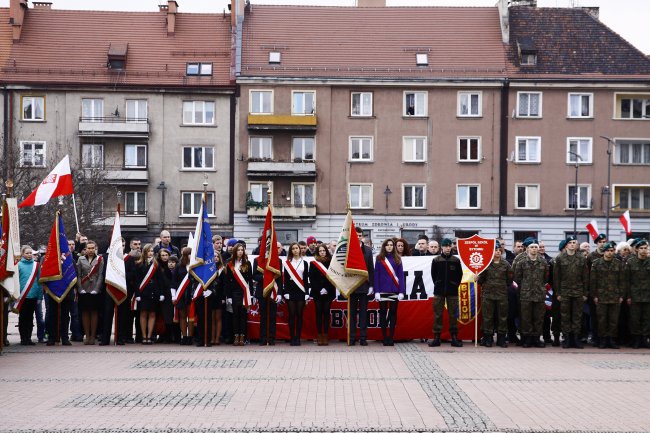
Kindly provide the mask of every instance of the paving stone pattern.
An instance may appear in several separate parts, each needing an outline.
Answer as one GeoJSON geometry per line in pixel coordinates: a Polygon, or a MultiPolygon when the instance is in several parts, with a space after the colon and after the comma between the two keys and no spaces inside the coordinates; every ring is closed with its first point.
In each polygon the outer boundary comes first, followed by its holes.
{"type": "Polygon", "coordinates": [[[56,408],[103,408],[108,407],[131,408],[156,407],[194,407],[198,406],[206,408],[221,406],[226,406],[232,397],[232,393],[220,392],[188,393],[174,392],[168,393],[120,393],[98,394],[78,394],[56,406],[56,408]]]}
{"type": "Polygon", "coordinates": [[[257,360],[225,359],[217,359],[213,360],[199,359],[162,359],[150,360],[146,359],[144,360],[140,360],[130,365],[130,368],[215,368],[250,368],[255,366],[257,360]]]}

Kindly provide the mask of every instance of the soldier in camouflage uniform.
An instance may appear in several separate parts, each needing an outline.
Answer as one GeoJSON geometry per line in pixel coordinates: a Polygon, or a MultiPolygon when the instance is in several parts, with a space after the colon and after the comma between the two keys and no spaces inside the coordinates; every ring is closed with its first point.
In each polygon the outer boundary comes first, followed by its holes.
{"type": "MultiPolygon", "coordinates": [[[[581,336],[586,339],[591,331],[592,340],[594,347],[599,346],[599,330],[597,314],[598,313],[598,309],[593,301],[593,297],[589,293],[587,302],[588,310],[588,314],[584,314],[583,327],[582,325],[581,336]]],[[[586,258],[588,271],[591,271],[593,263],[604,256],[604,246],[608,241],[606,235],[601,233],[594,240],[596,246],[595,250],[589,253],[586,258]]]]}
{"type": "Polygon", "coordinates": [[[565,336],[562,347],[567,348],[573,347],[581,349],[584,347],[581,342],[579,336],[584,302],[587,298],[588,288],[588,270],[586,264],[586,258],[581,254],[577,252],[578,245],[575,237],[571,236],[567,238],[566,251],[555,259],[553,287],[561,304],[561,310],[562,330],[565,336]]]}
{"type": "Polygon", "coordinates": [[[605,243],[601,248],[603,252],[603,257],[595,260],[592,265],[590,273],[590,294],[597,309],[598,327],[598,334],[600,338],[598,344],[599,349],[609,347],[617,350],[619,347],[615,339],[618,333],[618,324],[620,305],[622,303],[624,294],[623,277],[623,263],[614,257],[615,251],[615,246],[611,243],[605,243]]]}
{"type": "Polygon", "coordinates": [[[541,338],[545,309],[546,287],[545,286],[548,279],[548,265],[545,259],[539,256],[539,244],[535,240],[527,246],[525,258],[517,260],[514,275],[514,279],[519,287],[521,322],[520,327],[523,341],[522,346],[526,348],[533,346],[538,347],[545,347],[545,343],[539,339],[541,338]]]}
{"type": "Polygon", "coordinates": [[[501,347],[507,347],[506,336],[508,328],[507,320],[508,316],[508,288],[512,283],[512,270],[510,264],[502,257],[502,253],[499,242],[496,241],[494,257],[492,263],[478,276],[478,282],[481,286],[483,325],[482,329],[484,334],[483,340],[481,344],[486,347],[492,347],[493,343],[494,321],[496,311],[498,319],[497,330],[497,345],[501,347]]]}
{"type": "Polygon", "coordinates": [[[650,261],[648,247],[648,241],[642,240],[635,244],[636,255],[629,258],[625,267],[624,276],[624,281],[626,288],[626,294],[627,302],[630,307],[630,329],[634,339],[633,344],[633,348],[643,347],[650,348],[650,344],[648,340],[650,333],[650,261]]]}

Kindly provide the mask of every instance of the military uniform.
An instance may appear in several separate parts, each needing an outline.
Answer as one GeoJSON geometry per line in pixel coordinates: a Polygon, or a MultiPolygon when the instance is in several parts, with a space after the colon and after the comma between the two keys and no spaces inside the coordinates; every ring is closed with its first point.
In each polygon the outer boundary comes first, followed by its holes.
{"type": "Polygon", "coordinates": [[[588,271],[585,257],[578,252],[572,255],[570,255],[565,252],[555,258],[554,275],[553,287],[560,299],[561,307],[562,332],[569,338],[567,346],[574,345],[579,348],[582,348],[579,338],[584,299],[587,295],[588,277],[588,271]]]}
{"type": "Polygon", "coordinates": [[[512,266],[503,258],[497,263],[493,261],[478,277],[478,282],[481,286],[482,307],[483,321],[483,332],[485,340],[485,345],[491,346],[494,329],[494,322],[495,310],[498,314],[497,331],[497,345],[505,346],[505,335],[508,329],[507,318],[508,320],[508,288],[512,283],[512,266]]]}
{"type": "MultiPolygon", "coordinates": [[[[592,340],[595,346],[598,343],[600,335],[598,321],[598,312],[599,310],[593,300],[591,293],[589,293],[587,302],[588,310],[588,314],[585,314],[585,319],[583,322],[582,336],[587,337],[590,331],[592,336],[592,340]]],[[[590,273],[590,280],[591,278],[591,272],[594,262],[599,259],[603,258],[604,254],[598,247],[596,250],[587,255],[586,260],[587,267],[590,273]]]]}
{"type": "Polygon", "coordinates": [[[605,348],[608,342],[610,346],[617,346],[613,339],[617,336],[618,330],[618,321],[620,309],[620,301],[624,294],[624,290],[622,277],[623,265],[618,259],[614,258],[607,260],[604,258],[599,258],[594,261],[591,268],[590,277],[590,295],[594,300],[597,299],[598,336],[600,337],[599,346],[605,348]],[[607,339],[607,342],[601,341],[607,339]]]}
{"type": "Polygon", "coordinates": [[[538,256],[532,261],[527,255],[525,258],[518,261],[515,269],[514,280],[519,285],[520,306],[521,322],[520,326],[522,337],[525,339],[524,346],[528,346],[532,344],[543,347],[544,344],[538,339],[542,332],[545,309],[546,290],[545,285],[548,278],[548,264],[542,257],[538,256]]]}
{"type": "Polygon", "coordinates": [[[628,260],[624,269],[624,282],[626,289],[626,299],[631,300],[630,307],[630,331],[634,338],[634,347],[638,347],[641,345],[648,347],[647,339],[650,334],[650,257],[642,260],[635,256],[631,256],[628,260]]]}

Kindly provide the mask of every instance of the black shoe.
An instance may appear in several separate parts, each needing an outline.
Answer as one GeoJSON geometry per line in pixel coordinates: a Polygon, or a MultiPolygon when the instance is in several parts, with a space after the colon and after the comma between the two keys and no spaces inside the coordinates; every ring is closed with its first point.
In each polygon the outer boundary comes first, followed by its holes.
{"type": "Polygon", "coordinates": [[[266,346],[267,344],[266,340],[264,340],[260,339],[258,343],[259,346],[266,346]]]}
{"type": "Polygon", "coordinates": [[[126,343],[122,340],[118,340],[117,345],[120,346],[124,346],[125,344],[126,343]]]}
{"type": "Polygon", "coordinates": [[[574,347],[578,349],[584,349],[584,346],[581,340],[577,338],[576,338],[574,342],[574,347]]]}
{"type": "Polygon", "coordinates": [[[521,338],[523,348],[530,348],[531,346],[531,338],[527,336],[525,336],[521,338]]]}
{"type": "Polygon", "coordinates": [[[484,347],[488,347],[488,348],[493,346],[494,340],[493,341],[493,336],[486,336],[488,337],[484,337],[484,347]]]}
{"type": "Polygon", "coordinates": [[[441,341],[438,335],[435,338],[430,341],[429,340],[428,346],[431,347],[438,347],[441,345],[441,341]]]}
{"type": "Polygon", "coordinates": [[[135,344],[135,340],[132,338],[128,338],[123,341],[127,344],[135,344]]]}
{"type": "Polygon", "coordinates": [[[451,337],[451,346],[454,347],[463,347],[463,343],[461,340],[457,339],[457,335],[456,334],[452,334],[451,337]]]}
{"type": "Polygon", "coordinates": [[[501,334],[497,334],[497,340],[496,345],[502,348],[507,348],[508,346],[508,344],[506,340],[505,335],[501,334]]]}
{"type": "Polygon", "coordinates": [[[388,341],[388,346],[394,346],[394,342],[393,338],[389,338],[388,341]]]}
{"type": "Polygon", "coordinates": [[[554,346],[552,347],[559,347],[561,344],[560,336],[558,335],[554,335],[553,341],[552,345],[554,346]]]}
{"type": "Polygon", "coordinates": [[[78,337],[72,337],[71,336],[70,341],[79,342],[83,342],[83,337],[82,337],[76,336],[78,337]]]}
{"type": "Polygon", "coordinates": [[[533,338],[533,345],[537,348],[544,348],[546,347],[546,343],[538,337],[537,337],[535,342],[535,338],[533,338]]]}
{"type": "Polygon", "coordinates": [[[62,340],[62,345],[65,346],[71,346],[72,344],[69,339],[68,341],[66,338],[66,340],[62,340]]]}
{"type": "Polygon", "coordinates": [[[643,338],[642,336],[641,347],[646,348],[650,348],[650,343],[649,338],[648,336],[644,336],[643,338]]]}
{"type": "Polygon", "coordinates": [[[109,345],[109,342],[104,341],[100,341],[98,345],[101,346],[105,346],[109,345]]]}
{"type": "Polygon", "coordinates": [[[268,341],[268,345],[270,346],[274,346],[275,344],[275,340],[274,338],[270,338],[268,341]]]}
{"type": "Polygon", "coordinates": [[[508,343],[518,345],[516,346],[521,346],[521,340],[515,335],[517,334],[509,334],[508,337],[508,343]]]}
{"type": "Polygon", "coordinates": [[[46,344],[46,346],[54,346],[55,344],[54,340],[48,340],[46,344]]]}
{"type": "Polygon", "coordinates": [[[615,339],[610,337],[608,346],[613,349],[618,349],[620,348],[615,339]]]}
{"type": "Polygon", "coordinates": [[[361,339],[359,343],[361,347],[362,346],[367,346],[368,344],[366,340],[367,339],[361,339]]]}
{"type": "Polygon", "coordinates": [[[569,338],[566,338],[562,341],[561,346],[564,349],[568,349],[572,347],[571,343],[569,338]]]}
{"type": "Polygon", "coordinates": [[[352,339],[351,339],[349,343],[349,346],[355,346],[356,342],[356,340],[352,339]]]}

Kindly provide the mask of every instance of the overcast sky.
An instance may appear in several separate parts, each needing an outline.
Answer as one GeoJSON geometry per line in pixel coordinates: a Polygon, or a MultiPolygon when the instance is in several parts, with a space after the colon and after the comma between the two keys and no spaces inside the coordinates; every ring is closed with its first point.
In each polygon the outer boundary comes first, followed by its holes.
{"type": "MultiPolygon", "coordinates": [[[[646,30],[650,16],[650,0],[538,0],[538,7],[568,7],[572,5],[583,6],[600,6],[600,18],[603,22],[646,54],[650,54],[650,39],[646,30]]],[[[53,7],[57,9],[90,9],[111,10],[158,11],[157,5],[167,0],[48,0],[53,2],[53,7]]],[[[496,0],[387,0],[387,6],[492,6],[496,5],[496,0]]],[[[227,8],[228,0],[178,0],[180,12],[221,12],[227,8]]],[[[283,4],[304,5],[308,4],[354,6],[356,0],[252,0],[252,4],[283,4]]],[[[8,6],[10,0],[0,0],[0,6],[8,6]]]]}

